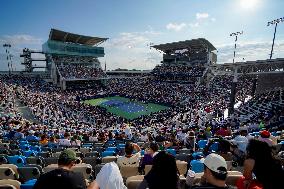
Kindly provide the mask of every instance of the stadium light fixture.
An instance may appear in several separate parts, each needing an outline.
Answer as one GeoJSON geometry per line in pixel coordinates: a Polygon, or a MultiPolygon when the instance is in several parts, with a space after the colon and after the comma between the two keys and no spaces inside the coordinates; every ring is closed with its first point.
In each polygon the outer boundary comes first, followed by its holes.
{"type": "Polygon", "coordinates": [[[233,61],[233,64],[235,60],[236,50],[237,44],[238,36],[243,34],[243,31],[239,32],[235,32],[230,34],[231,37],[235,37],[234,53],[233,61]]]}
{"type": "Polygon", "coordinates": [[[270,55],[270,59],[272,59],[274,45],[276,33],[277,31],[277,25],[282,22],[284,21],[284,17],[280,18],[274,20],[267,23],[267,26],[274,25],[275,25],[274,33],[272,46],[270,55]]]}
{"type": "MultiPolygon", "coordinates": [[[[229,115],[232,115],[234,112],[235,99],[236,91],[237,82],[238,82],[237,68],[235,65],[234,74],[234,75],[231,87],[230,102],[228,110],[229,108],[229,115]]],[[[234,53],[233,60],[233,65],[235,62],[236,51],[238,36],[243,34],[243,31],[239,32],[235,32],[230,34],[231,37],[235,37],[234,53]]]]}

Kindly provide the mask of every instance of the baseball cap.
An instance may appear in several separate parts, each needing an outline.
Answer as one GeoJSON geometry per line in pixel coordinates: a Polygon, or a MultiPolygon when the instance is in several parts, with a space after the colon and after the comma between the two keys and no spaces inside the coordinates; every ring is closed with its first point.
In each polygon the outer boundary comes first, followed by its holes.
{"type": "Polygon", "coordinates": [[[266,130],[264,130],[260,132],[261,137],[264,138],[269,138],[270,136],[270,132],[266,130]]]}
{"type": "Polygon", "coordinates": [[[69,160],[74,161],[78,159],[76,156],[76,154],[73,150],[67,149],[64,150],[64,152],[63,150],[59,156],[59,159],[69,160]]]}
{"type": "Polygon", "coordinates": [[[212,171],[213,171],[217,173],[224,173],[224,169],[220,168],[222,167],[225,168],[225,173],[227,173],[227,164],[224,158],[221,156],[217,154],[213,153],[212,153],[207,156],[206,157],[204,160],[204,165],[212,171]]]}

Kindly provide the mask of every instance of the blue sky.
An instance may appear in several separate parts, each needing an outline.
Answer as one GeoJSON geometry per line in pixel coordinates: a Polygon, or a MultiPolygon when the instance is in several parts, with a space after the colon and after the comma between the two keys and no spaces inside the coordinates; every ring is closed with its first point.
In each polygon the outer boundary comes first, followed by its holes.
{"type": "MultiPolygon", "coordinates": [[[[85,35],[108,37],[108,41],[103,44],[105,48],[106,56],[100,59],[102,63],[106,62],[108,69],[125,68],[151,69],[161,61],[161,54],[154,50],[150,50],[147,44],[152,43],[157,44],[203,37],[209,40],[218,50],[218,63],[232,62],[234,39],[228,34],[238,31],[245,31],[238,41],[237,60],[246,60],[267,59],[271,46],[274,28],[266,26],[268,21],[284,16],[284,0],[278,0],[156,0],[51,0],[12,0],[8,1],[1,0],[0,5],[0,70],[7,69],[2,43],[8,42],[13,45],[12,50],[16,67],[20,69],[20,62],[19,53],[24,46],[33,49],[41,49],[41,44],[47,40],[50,29],[54,28],[85,35]]],[[[278,26],[274,58],[284,57],[284,22],[278,26]]]]}

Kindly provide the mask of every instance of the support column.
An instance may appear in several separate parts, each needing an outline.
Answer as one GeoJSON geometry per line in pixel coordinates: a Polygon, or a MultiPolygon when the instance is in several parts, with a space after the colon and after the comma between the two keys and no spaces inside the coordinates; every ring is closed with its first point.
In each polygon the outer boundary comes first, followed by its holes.
{"type": "Polygon", "coordinates": [[[229,115],[232,115],[234,112],[235,99],[236,91],[237,82],[232,82],[231,90],[230,101],[229,110],[228,108],[229,112],[228,111],[229,115]]]}
{"type": "Polygon", "coordinates": [[[66,90],[66,80],[62,80],[62,85],[61,86],[62,90],[66,90]]]}
{"type": "Polygon", "coordinates": [[[257,83],[257,79],[253,79],[253,83],[251,96],[253,97],[255,95],[257,83]]]}
{"type": "Polygon", "coordinates": [[[231,115],[234,113],[235,97],[237,91],[236,90],[238,78],[237,73],[238,68],[236,67],[235,66],[234,75],[233,81],[231,87],[230,103],[228,110],[228,114],[231,115]]]}

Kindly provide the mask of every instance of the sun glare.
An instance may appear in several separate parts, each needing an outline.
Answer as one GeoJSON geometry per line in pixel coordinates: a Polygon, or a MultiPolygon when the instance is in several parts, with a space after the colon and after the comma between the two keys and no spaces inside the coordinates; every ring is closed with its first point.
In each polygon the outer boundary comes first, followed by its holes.
{"type": "Polygon", "coordinates": [[[245,9],[252,9],[256,7],[259,1],[260,0],[240,0],[241,7],[245,9]]]}

